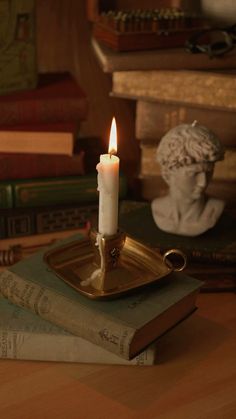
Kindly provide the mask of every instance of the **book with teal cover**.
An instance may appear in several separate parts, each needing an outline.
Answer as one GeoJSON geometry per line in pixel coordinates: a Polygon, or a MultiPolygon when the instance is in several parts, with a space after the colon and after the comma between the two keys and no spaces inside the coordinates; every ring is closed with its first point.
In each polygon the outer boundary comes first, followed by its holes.
{"type": "Polygon", "coordinates": [[[224,212],[217,224],[213,228],[202,234],[196,237],[189,237],[167,233],[159,229],[156,225],[152,216],[151,207],[150,203],[130,201],[122,201],[120,208],[119,226],[123,229],[130,235],[163,252],[171,248],[177,248],[185,252],[189,260],[198,261],[215,262],[219,262],[231,264],[235,264],[236,260],[236,228],[235,218],[226,212],[224,212]]]}
{"type": "MultiPolygon", "coordinates": [[[[14,265],[0,274],[0,293],[15,304],[29,309],[45,319],[63,328],[68,331],[85,339],[126,359],[131,359],[157,338],[186,317],[195,310],[196,297],[202,282],[181,273],[170,274],[163,285],[148,287],[138,292],[113,300],[104,301],[90,300],[77,292],[60,279],[49,269],[44,260],[44,250],[14,265]]],[[[81,238],[76,236],[69,241],[81,238]]]]}
{"type": "Polygon", "coordinates": [[[142,352],[131,361],[122,358],[82,338],[71,334],[34,314],[28,310],[22,308],[11,303],[4,298],[0,298],[0,359],[17,359],[47,361],[57,361],[86,363],[140,365],[153,365],[155,362],[157,345],[155,343],[142,352]]]}

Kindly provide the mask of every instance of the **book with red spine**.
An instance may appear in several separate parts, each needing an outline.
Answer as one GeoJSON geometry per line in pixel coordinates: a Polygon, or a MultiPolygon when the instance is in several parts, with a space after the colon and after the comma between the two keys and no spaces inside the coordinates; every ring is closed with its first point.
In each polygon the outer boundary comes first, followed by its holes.
{"type": "Polygon", "coordinates": [[[58,121],[62,122],[75,121],[81,121],[86,119],[88,112],[88,101],[86,93],[80,85],[70,73],[66,72],[62,73],[43,73],[38,75],[38,84],[36,88],[8,94],[4,95],[0,95],[0,125],[9,125],[35,123],[49,123],[58,121]]]}

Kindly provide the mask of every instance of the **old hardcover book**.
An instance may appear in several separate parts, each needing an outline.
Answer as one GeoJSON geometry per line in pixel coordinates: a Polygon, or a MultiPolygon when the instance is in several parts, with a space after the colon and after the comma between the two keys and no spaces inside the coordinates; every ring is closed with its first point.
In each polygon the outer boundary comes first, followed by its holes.
{"type": "Polygon", "coordinates": [[[1,20],[0,43],[1,47],[0,62],[0,94],[5,94],[14,91],[35,88],[37,83],[37,71],[36,48],[36,32],[35,11],[36,2],[33,0],[14,0],[10,1],[0,0],[1,20]]]}
{"type": "MultiPolygon", "coordinates": [[[[0,209],[15,207],[18,208],[57,205],[82,204],[94,202],[98,202],[97,181],[97,175],[94,173],[88,175],[78,176],[54,177],[50,178],[17,180],[9,182],[5,181],[1,182],[0,187],[0,194],[2,194],[2,201],[0,201],[0,209]]],[[[125,175],[120,174],[119,183],[119,198],[123,200],[127,192],[127,180],[125,175]]]]}
{"type": "Polygon", "coordinates": [[[131,365],[151,365],[155,364],[157,345],[155,344],[151,345],[132,360],[126,360],[80,337],[69,333],[29,311],[12,304],[4,298],[0,298],[0,359],[30,360],[66,362],[131,365]]]}
{"type": "MultiPolygon", "coordinates": [[[[76,123],[52,123],[50,124],[41,124],[36,127],[32,125],[28,126],[18,126],[10,127],[7,129],[4,127],[0,127],[0,153],[4,153],[3,158],[5,157],[5,153],[30,154],[35,154],[42,155],[40,154],[53,155],[65,155],[72,156],[78,128],[76,123]]],[[[20,161],[17,165],[19,166],[20,161]]]]}
{"type": "Polygon", "coordinates": [[[202,125],[204,125],[216,133],[225,147],[232,147],[236,146],[235,131],[236,133],[236,124],[235,111],[201,108],[189,105],[181,104],[162,103],[155,101],[149,101],[137,100],[135,130],[137,140],[159,141],[164,134],[172,128],[180,124],[187,123],[192,123],[195,119],[202,125]]]}
{"type": "MultiPolygon", "coordinates": [[[[150,143],[150,142],[147,143],[143,141],[140,143],[141,151],[140,168],[140,172],[141,176],[160,176],[161,174],[160,166],[156,159],[157,155],[157,148],[158,144],[154,142],[150,143]]],[[[225,150],[224,160],[216,162],[213,175],[213,180],[223,180],[231,182],[236,182],[236,148],[226,149],[225,150]]]]}
{"type": "Polygon", "coordinates": [[[120,227],[132,236],[148,244],[152,247],[159,249],[161,253],[171,248],[176,248],[185,252],[189,260],[197,261],[216,262],[227,264],[235,264],[236,260],[236,244],[235,217],[231,214],[225,211],[216,225],[205,233],[195,237],[190,237],[177,235],[164,232],[157,227],[152,216],[151,207],[150,203],[143,203],[123,201],[120,210],[120,227]]]}
{"type": "Polygon", "coordinates": [[[78,122],[87,118],[88,110],[88,99],[86,93],[69,72],[64,73],[43,73],[39,75],[37,87],[34,89],[22,91],[0,96],[0,124],[4,125],[27,124],[61,122],[78,122]]]}
{"type": "Polygon", "coordinates": [[[225,69],[235,69],[236,65],[236,53],[235,49],[221,57],[215,57],[211,59],[207,54],[190,54],[183,48],[176,48],[135,51],[127,51],[117,52],[102,44],[92,36],[91,45],[92,43],[92,48],[101,67],[105,73],[110,73],[124,71],[130,71],[135,70],[139,71],[146,70],[202,70],[225,69]]]}
{"type": "Polygon", "coordinates": [[[113,73],[112,95],[117,97],[157,101],[159,102],[189,105],[198,107],[232,111],[236,111],[236,79],[234,74],[223,72],[193,71],[184,70],[178,71],[165,70],[151,71],[122,71],[113,73]]]}
{"type": "Polygon", "coordinates": [[[19,262],[0,274],[0,293],[14,304],[30,309],[41,317],[103,348],[112,352],[125,359],[131,359],[157,338],[193,312],[196,305],[196,297],[202,283],[188,276],[178,273],[169,275],[163,285],[144,289],[131,295],[114,300],[102,301],[90,300],[77,292],[62,281],[49,269],[44,260],[44,252],[38,252],[29,258],[19,262]]]}
{"type": "Polygon", "coordinates": [[[84,155],[83,150],[77,153],[74,153],[70,156],[64,155],[20,153],[5,153],[0,154],[0,181],[6,180],[27,179],[55,177],[73,176],[84,175],[85,172],[84,167],[84,155]]]}
{"type": "Polygon", "coordinates": [[[48,233],[79,228],[83,228],[97,215],[98,205],[96,204],[80,205],[55,205],[47,207],[0,209],[0,239],[19,237],[30,235],[48,233]]]}

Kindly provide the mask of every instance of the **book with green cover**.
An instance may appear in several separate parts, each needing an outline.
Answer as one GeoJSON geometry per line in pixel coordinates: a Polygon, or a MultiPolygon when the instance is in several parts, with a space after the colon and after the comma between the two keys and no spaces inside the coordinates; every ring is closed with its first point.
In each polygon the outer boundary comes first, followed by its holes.
{"type": "Polygon", "coordinates": [[[1,182],[0,185],[0,208],[2,208],[7,209],[12,208],[13,204],[12,188],[10,184],[9,183],[1,182]]]}
{"type": "MultiPolygon", "coordinates": [[[[9,208],[13,207],[18,208],[22,208],[44,206],[54,205],[73,204],[89,203],[98,201],[97,182],[97,175],[95,173],[79,176],[71,176],[47,178],[27,179],[8,182],[6,181],[1,183],[0,193],[4,197],[0,202],[0,209],[9,208]]],[[[120,199],[125,198],[127,190],[127,181],[125,175],[120,174],[119,183],[119,195],[120,199]]]]}
{"type": "Polygon", "coordinates": [[[171,248],[177,248],[183,251],[189,259],[194,261],[219,262],[230,264],[235,264],[236,260],[236,227],[235,218],[227,212],[224,212],[217,224],[205,233],[195,237],[189,237],[167,233],[159,229],[156,225],[152,216],[151,207],[150,203],[130,201],[122,201],[120,208],[120,220],[119,218],[120,227],[126,231],[130,235],[163,252],[171,248]]]}
{"type": "Polygon", "coordinates": [[[45,320],[30,311],[10,303],[7,299],[0,298],[0,358],[5,359],[13,359],[47,361],[72,362],[87,363],[112,364],[133,365],[152,365],[155,363],[157,344],[155,343],[151,345],[132,360],[126,360],[80,337],[73,335],[45,320]]]}
{"type": "MultiPolygon", "coordinates": [[[[162,286],[146,287],[141,291],[113,300],[104,301],[90,300],[77,292],[56,276],[44,261],[44,250],[14,265],[0,274],[0,293],[15,304],[29,309],[45,319],[93,343],[126,359],[131,359],[139,353],[152,342],[195,310],[196,297],[202,283],[195,279],[180,273],[169,274],[162,286]]],[[[69,241],[81,238],[76,236],[69,241]]]]}

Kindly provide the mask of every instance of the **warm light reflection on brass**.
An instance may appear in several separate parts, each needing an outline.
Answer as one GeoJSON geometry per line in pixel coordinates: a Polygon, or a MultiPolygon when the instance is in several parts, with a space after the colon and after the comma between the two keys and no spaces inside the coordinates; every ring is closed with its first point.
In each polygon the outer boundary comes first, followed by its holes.
{"type": "Polygon", "coordinates": [[[110,237],[102,237],[98,247],[98,239],[96,231],[92,231],[89,239],[79,241],[75,241],[63,246],[50,250],[46,253],[44,258],[46,262],[55,273],[59,277],[82,294],[90,298],[97,299],[113,298],[122,294],[155,282],[167,276],[171,271],[183,269],[186,265],[186,257],[180,250],[172,249],[163,256],[158,252],[152,249],[122,232],[110,237]],[[169,262],[168,256],[175,253],[182,257],[183,263],[176,268],[169,262]]]}

